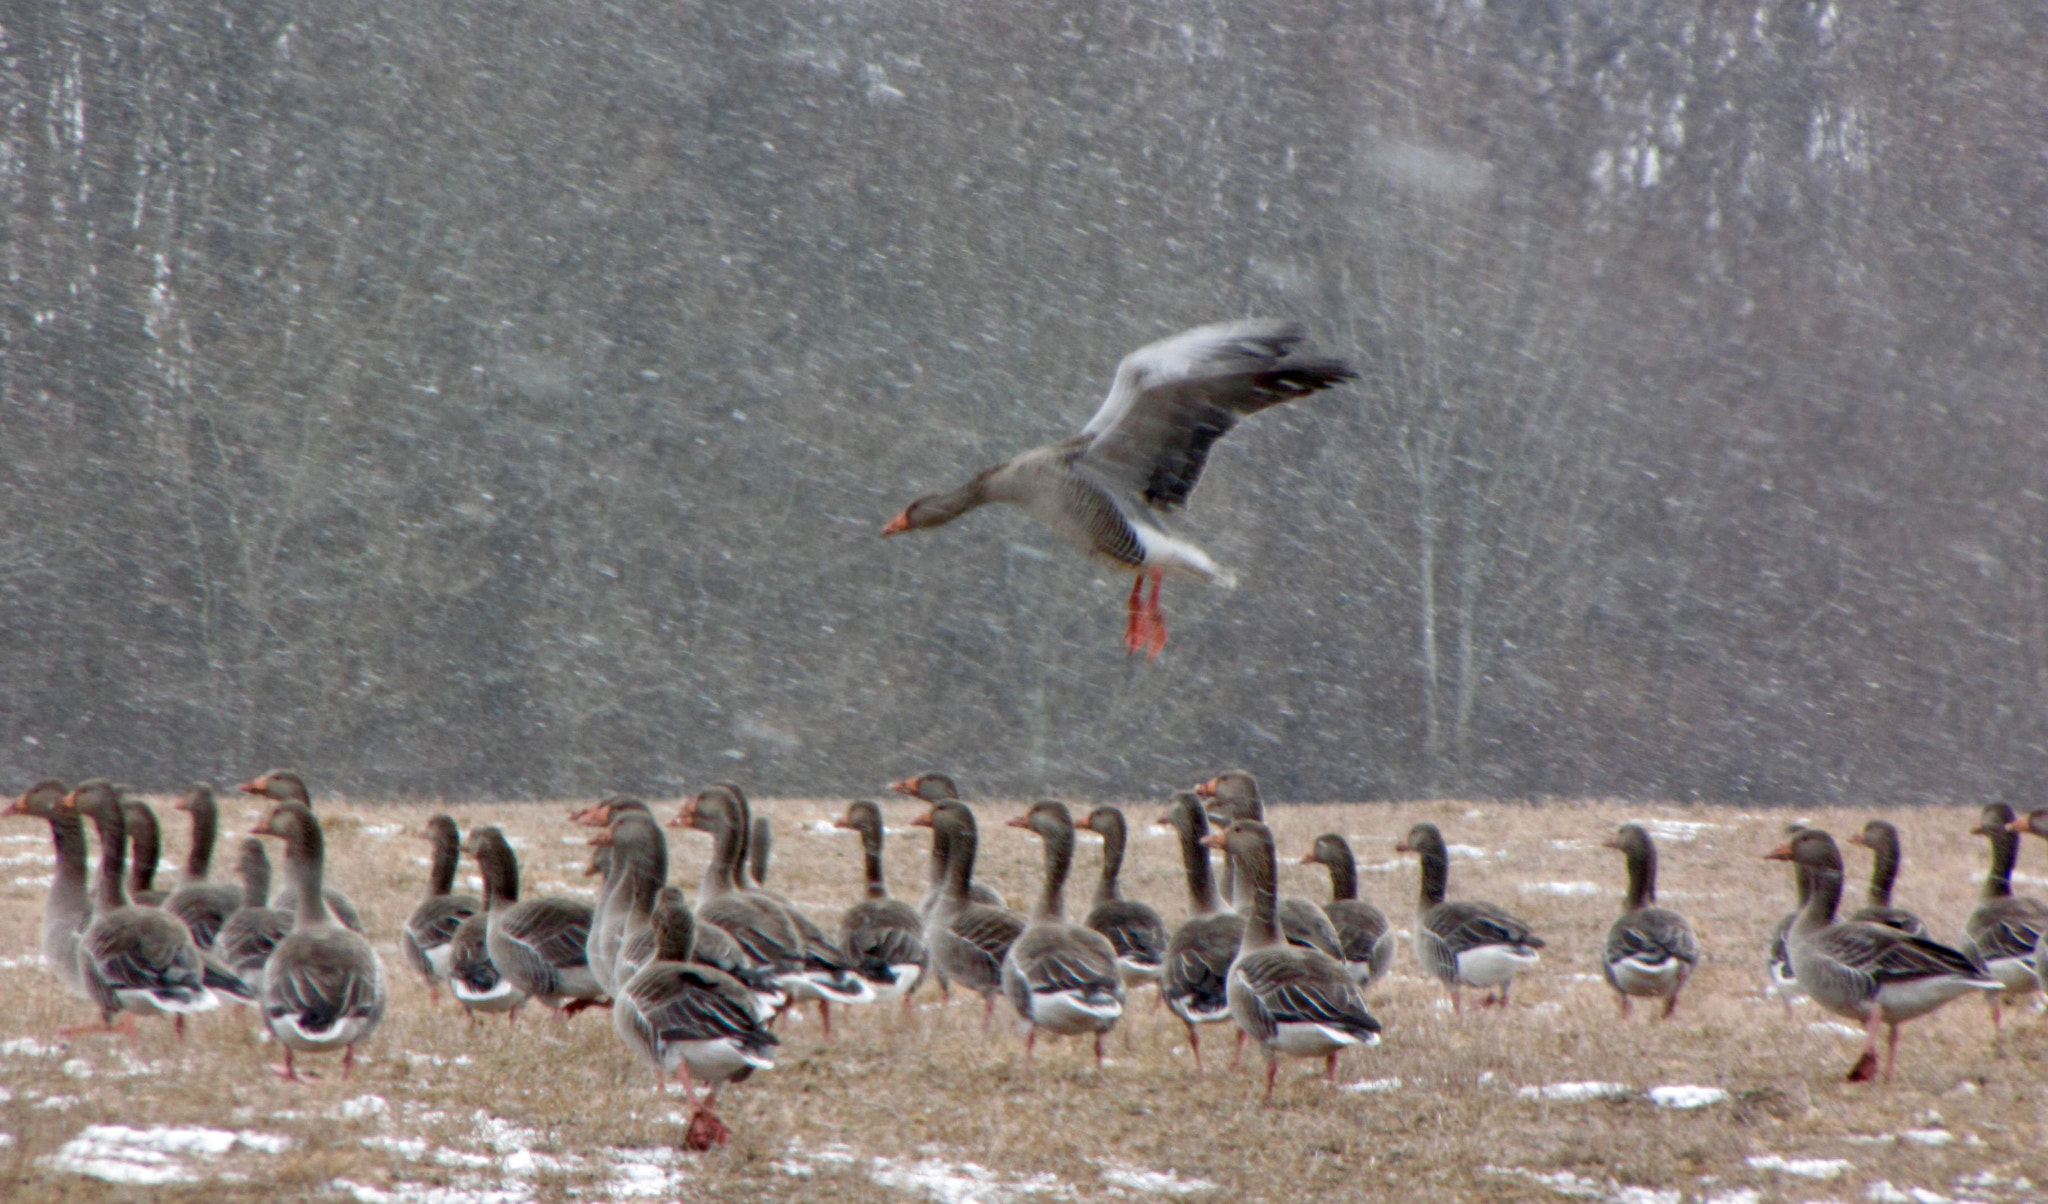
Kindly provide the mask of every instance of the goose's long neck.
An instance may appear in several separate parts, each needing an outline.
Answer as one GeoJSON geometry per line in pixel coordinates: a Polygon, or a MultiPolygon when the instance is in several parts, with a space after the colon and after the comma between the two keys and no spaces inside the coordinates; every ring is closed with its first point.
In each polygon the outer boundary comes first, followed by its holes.
{"type": "Polygon", "coordinates": [[[1101,869],[1094,900],[1098,904],[1118,901],[1120,897],[1119,886],[1119,877],[1125,850],[1126,835],[1122,825],[1111,822],[1102,825],[1103,849],[1101,869]]]}
{"type": "Polygon", "coordinates": [[[727,817],[727,821],[717,826],[714,832],[714,849],[711,867],[700,889],[700,902],[734,892],[737,888],[737,876],[745,849],[741,824],[727,817]]]}
{"type": "Polygon", "coordinates": [[[1811,891],[1800,914],[1799,926],[1810,930],[1821,928],[1834,922],[1843,888],[1843,874],[1838,868],[1812,867],[1806,872],[1811,891]]]}
{"type": "Polygon", "coordinates": [[[453,828],[435,828],[428,891],[429,896],[447,896],[452,890],[459,862],[459,839],[453,828]]]}
{"type": "Polygon", "coordinates": [[[946,832],[935,825],[931,831],[931,858],[929,868],[929,885],[932,892],[943,893],[947,884],[950,864],[949,838],[946,832]]]}
{"type": "Polygon", "coordinates": [[[1204,832],[1194,826],[1182,827],[1175,825],[1179,828],[1191,913],[1197,916],[1212,916],[1223,909],[1215,884],[1209,849],[1201,843],[1204,832]]]}
{"type": "Polygon", "coordinates": [[[239,866],[243,884],[244,906],[251,908],[263,908],[267,906],[271,887],[271,864],[258,838],[250,837],[239,866]]]}
{"type": "Polygon", "coordinates": [[[1277,922],[1277,889],[1274,853],[1270,845],[1254,847],[1242,860],[1241,875],[1250,898],[1251,906],[1240,948],[1251,950],[1280,944],[1277,922]]]}
{"type": "Polygon", "coordinates": [[[1009,481],[1001,470],[1009,466],[1005,463],[986,469],[956,489],[925,499],[919,507],[918,526],[927,528],[945,524],[988,503],[1018,500],[1010,495],[1013,491],[1001,487],[1009,481]]]}
{"type": "Polygon", "coordinates": [[[880,900],[889,898],[885,877],[883,853],[883,834],[880,824],[864,824],[860,829],[866,897],[872,900],[880,900]]]}
{"type": "Polygon", "coordinates": [[[287,867],[297,891],[296,927],[305,927],[330,922],[331,915],[324,896],[324,843],[318,826],[307,826],[286,841],[287,867]]]}
{"type": "Polygon", "coordinates": [[[76,812],[58,810],[49,815],[55,858],[55,867],[48,896],[47,915],[81,916],[88,908],[89,895],[87,883],[87,843],[82,822],[76,812]]]}
{"type": "Polygon", "coordinates": [[[1061,923],[1064,913],[1064,887],[1071,868],[1074,838],[1071,830],[1061,826],[1054,827],[1043,836],[1045,847],[1045,869],[1040,898],[1034,919],[1061,923]]]}
{"type": "Polygon", "coordinates": [[[100,844],[100,860],[97,904],[106,911],[128,906],[130,902],[125,880],[127,835],[124,821],[116,805],[97,813],[93,817],[100,844]]]}
{"type": "Polygon", "coordinates": [[[124,819],[132,852],[128,888],[131,896],[153,889],[153,879],[160,857],[160,835],[153,819],[141,812],[139,803],[133,820],[127,819],[128,805],[123,804],[124,819]]]}
{"type": "Polygon", "coordinates": [[[1886,833],[1873,844],[1873,871],[1868,893],[1868,903],[1874,907],[1889,907],[1900,860],[1900,855],[1896,837],[1886,833]]]}
{"type": "Polygon", "coordinates": [[[1324,862],[1330,873],[1332,884],[1332,898],[1337,901],[1356,900],[1358,892],[1356,862],[1348,848],[1333,849],[1329,859],[1324,862]]]}
{"type": "Polygon", "coordinates": [[[1654,850],[1645,846],[1639,845],[1630,848],[1627,857],[1629,884],[1625,910],[1632,911],[1646,906],[1655,901],[1656,862],[1654,850]]]}
{"type": "Polygon", "coordinates": [[[948,869],[944,897],[952,904],[964,906],[970,899],[973,868],[977,851],[978,837],[972,826],[964,826],[948,834],[948,869]]]}
{"type": "Polygon", "coordinates": [[[1442,903],[1445,899],[1447,890],[1448,862],[1447,850],[1439,843],[1429,842],[1419,850],[1420,874],[1418,910],[1424,910],[1442,903]]]}
{"type": "Polygon", "coordinates": [[[2010,881],[2016,864],[2019,836],[2000,827],[1988,832],[1992,853],[1992,863],[1982,888],[1982,896],[1987,899],[2006,897],[2012,895],[2010,881]]]}
{"type": "Polygon", "coordinates": [[[183,872],[183,881],[187,883],[202,883],[208,879],[212,855],[217,838],[218,817],[217,806],[210,792],[199,791],[186,803],[191,816],[192,844],[188,852],[183,872]]]}
{"type": "Polygon", "coordinates": [[[479,871],[483,879],[488,908],[495,913],[519,901],[519,877],[516,856],[502,835],[494,835],[480,848],[478,857],[479,871]]]}

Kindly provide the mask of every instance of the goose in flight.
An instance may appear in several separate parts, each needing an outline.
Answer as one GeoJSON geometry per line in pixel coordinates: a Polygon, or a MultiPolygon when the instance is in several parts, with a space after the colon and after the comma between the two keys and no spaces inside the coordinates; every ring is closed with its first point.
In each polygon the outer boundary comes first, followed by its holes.
{"type": "Polygon", "coordinates": [[[1078,436],[1030,450],[984,470],[954,490],[918,497],[882,529],[882,536],[940,526],[982,505],[999,502],[1023,506],[1071,545],[1098,562],[1135,575],[1127,606],[1126,649],[1156,658],[1168,636],[1158,597],[1164,575],[1176,571],[1230,587],[1235,579],[1200,548],[1167,532],[1158,519],[1182,506],[1196,486],[1212,446],[1244,416],[1312,394],[1357,376],[1344,361],[1293,354],[1305,331],[1295,322],[1253,319],[1201,326],[1139,349],[1122,359],[1106,400],[1078,436]]]}

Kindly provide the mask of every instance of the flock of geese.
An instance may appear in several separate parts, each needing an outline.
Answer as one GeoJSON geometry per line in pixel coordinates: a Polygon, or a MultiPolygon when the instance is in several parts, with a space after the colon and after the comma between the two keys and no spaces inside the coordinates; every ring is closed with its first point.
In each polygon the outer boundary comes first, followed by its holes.
{"type": "MultiPolygon", "coordinates": [[[[518,858],[498,827],[478,827],[463,840],[452,818],[435,814],[419,833],[433,848],[426,894],[399,933],[405,959],[436,995],[443,984],[469,1013],[515,1015],[529,999],[563,1016],[607,1006],[621,1043],[692,1098],[686,1145],[704,1150],[730,1136],[714,1109],[717,1087],[774,1066],[777,1017],[815,1001],[828,1039],[832,1005],[909,1000],[924,982],[982,996],[984,1030],[1001,998],[1025,1024],[1027,1066],[1039,1034],[1092,1037],[1097,1062],[1133,991],[1150,986],[1185,1027],[1198,1072],[1201,1026],[1228,1022],[1266,1054],[1265,1097],[1270,1100],[1279,1056],[1322,1058],[1333,1083],[1340,1052],[1380,1040],[1364,991],[1389,971],[1397,936],[1381,910],[1358,898],[1354,854],[1339,834],[1320,835],[1300,863],[1328,869],[1332,898],[1324,903],[1278,894],[1276,846],[1252,775],[1232,770],[1173,797],[1163,818],[1181,845],[1189,915],[1177,928],[1118,886],[1128,836],[1123,812],[1104,805],[1077,821],[1064,803],[1043,800],[1008,822],[1042,841],[1045,867],[1035,905],[1021,913],[974,876],[977,820],[949,776],[929,772],[891,785],[925,807],[910,823],[931,833],[931,885],[919,907],[891,897],[883,875],[883,813],[873,801],[853,802],[835,825],[860,835],[866,891],[829,933],[764,884],[771,833],[738,786],[721,783],[691,797],[665,825],[708,833],[713,852],[693,901],[670,883],[663,823],[637,798],[611,797],[569,816],[590,829],[598,898],[521,897],[518,858]],[[1101,873],[1085,921],[1069,923],[1064,900],[1078,829],[1102,837],[1101,873]],[[476,858],[484,896],[452,893],[462,853],[476,858]],[[1225,853],[1219,887],[1211,851],[1225,853]]],[[[326,883],[322,827],[300,777],[275,770],[239,785],[271,806],[239,850],[240,887],[208,879],[220,816],[213,789],[195,785],[176,805],[191,818],[190,852],[173,891],[152,889],[158,837],[154,813],[106,780],[37,783],[3,811],[47,821],[56,853],[41,937],[51,972],[100,1011],[100,1023],[62,1031],[135,1031],[136,1016],[170,1016],[182,1037],[185,1017],[231,1000],[257,1008],[283,1051],[280,1077],[301,1080],[296,1055],[341,1050],[343,1077],[388,1006],[384,969],[349,898],[326,883]],[[287,883],[272,894],[270,861],[261,837],[282,841],[287,883]],[[86,818],[100,839],[97,885],[88,892],[86,818]]],[[[1986,993],[1997,1026],[2001,1004],[2048,985],[2048,906],[2010,891],[2021,832],[2048,837],[2048,809],[2024,817],[1993,803],[1972,832],[1989,840],[1992,864],[1961,949],[1931,940],[1921,919],[1890,903],[1900,855],[1896,829],[1876,819],[1850,840],[1875,854],[1868,907],[1839,920],[1845,868],[1828,833],[1800,827],[1766,857],[1791,863],[1800,903],[1770,940],[1767,978],[1788,1003],[1799,994],[1864,1026],[1868,1042],[1848,1078],[1875,1078],[1879,1030],[1887,1030],[1882,1076],[1892,1077],[1899,1026],[1970,992],[1986,993]]],[[[1418,822],[1397,847],[1421,863],[1412,952],[1462,1011],[1467,991],[1485,992],[1478,1006],[1506,1006],[1514,977],[1538,961],[1544,942],[1522,921],[1493,903],[1449,898],[1447,845],[1435,825],[1418,822]]],[[[1625,1020],[1635,999],[1657,1001],[1668,1018],[1701,956],[1688,920],[1655,904],[1657,849],[1643,826],[1624,824],[1606,845],[1626,857],[1628,894],[1600,955],[1625,1020]]]]}

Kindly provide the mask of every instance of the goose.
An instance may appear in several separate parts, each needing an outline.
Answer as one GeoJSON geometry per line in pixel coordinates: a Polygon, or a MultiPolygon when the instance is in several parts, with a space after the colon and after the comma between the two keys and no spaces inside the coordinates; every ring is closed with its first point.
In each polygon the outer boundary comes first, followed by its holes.
{"type": "MultiPolygon", "coordinates": [[[[915,776],[890,783],[891,791],[928,803],[951,800],[959,802],[961,797],[952,777],[938,772],[926,772],[915,776]]],[[[920,916],[928,917],[944,888],[947,871],[947,849],[942,835],[934,828],[932,839],[928,889],[919,906],[920,916]]],[[[970,885],[972,902],[1007,910],[1007,903],[1001,894],[988,884],[976,881],[970,885]]],[[[942,973],[938,979],[943,993],[946,983],[942,973]]]]}
{"type": "Polygon", "coordinates": [[[1843,884],[1842,862],[1834,840],[1825,832],[1809,827],[1765,855],[1770,860],[1788,860],[1807,868],[1812,890],[1807,903],[1788,934],[1788,946],[1799,985],[1819,1005],[1863,1024],[1867,1044],[1847,1077],[1860,1082],[1876,1077],[1878,1029],[1888,1029],[1882,1076],[1888,1082],[1893,1075],[1899,1026],[1973,990],[1997,990],[2001,981],[1987,976],[1967,953],[1881,925],[1857,921],[1838,922],[1835,917],[1843,884]]]}
{"type": "MultiPolygon", "coordinates": [[[[1265,822],[1262,798],[1253,775],[1239,769],[1221,773],[1196,786],[1193,793],[1209,801],[1211,821],[1221,828],[1239,820],[1265,822]]],[[[1281,896],[1278,901],[1278,918],[1284,937],[1289,943],[1318,950],[1341,961],[1344,953],[1342,942],[1327,912],[1307,899],[1294,896],[1281,896]]],[[[1234,863],[1226,863],[1222,894],[1241,912],[1249,906],[1248,894],[1236,887],[1234,863]]]]}
{"type": "Polygon", "coordinates": [[[1028,1069],[1040,1030],[1058,1035],[1092,1035],[1098,1072],[1103,1064],[1102,1038],[1122,1017],[1126,993],[1116,950],[1107,937],[1089,928],[1064,921],[1064,886],[1071,867],[1075,828],[1066,804],[1045,799],[1008,823],[1039,835],[1044,845],[1044,871],[1039,901],[1029,921],[1008,948],[999,969],[1003,993],[1026,1023],[1025,1065],[1028,1069]]]}
{"type": "Polygon", "coordinates": [[[770,892],[740,887],[751,819],[743,790],[732,783],[719,783],[691,799],[670,826],[691,826],[714,835],[713,868],[701,882],[696,912],[699,922],[721,926],[757,961],[768,970],[793,1001],[818,1000],[824,1037],[830,1039],[830,1003],[869,1003],[874,994],[822,931],[799,916],[793,905],[770,892]]]}
{"type": "Polygon", "coordinates": [[[520,900],[517,858],[501,830],[493,825],[472,830],[466,847],[477,859],[486,892],[485,945],[493,968],[523,995],[550,1009],[561,1019],[605,1001],[604,993],[588,963],[587,940],[592,914],[591,904],[559,896],[520,900]]]}
{"type": "Polygon", "coordinates": [[[883,854],[884,826],[879,807],[871,801],[859,800],[850,803],[844,815],[834,821],[834,828],[856,832],[860,836],[864,875],[864,897],[841,914],[840,942],[861,975],[871,983],[878,1002],[901,998],[906,1009],[929,967],[930,958],[923,931],[923,921],[915,909],[889,895],[885,879],[883,854]]]}
{"type": "Polygon", "coordinates": [[[987,1031],[1002,984],[1001,969],[1009,949],[1027,925],[1026,918],[1005,908],[974,902],[971,889],[978,839],[974,818],[967,805],[956,800],[932,801],[927,811],[910,821],[916,826],[932,828],[947,845],[947,882],[925,923],[924,938],[934,965],[946,978],[984,997],[983,1032],[987,1031]]]}
{"type": "Polygon", "coordinates": [[[1226,981],[1229,1012],[1241,1031],[1264,1048],[1267,1060],[1264,1100],[1271,1102],[1279,1055],[1325,1058],[1327,1082],[1334,1088],[1338,1055],[1344,1048],[1377,1046],[1382,1025],[1367,1011],[1359,986],[1337,960],[1317,950],[1289,945],[1282,940],[1276,920],[1276,861],[1272,832],[1261,822],[1240,820],[1204,839],[1206,846],[1223,850],[1234,861],[1251,897],[1251,911],[1226,981]]]}
{"type": "Polygon", "coordinates": [[[2012,808],[2001,802],[1983,806],[1980,823],[1970,834],[1985,836],[1991,845],[1991,866],[1983,884],[1981,903],[1965,922],[1962,950],[1983,966],[2002,987],[1986,996],[1995,1032],[2002,1026],[2002,1004],[2016,1002],[2018,998],[2040,988],[2031,964],[2044,932],[2048,932],[2048,905],[2030,897],[2013,895],[2010,883],[2018,855],[2019,836],[2014,827],[2017,818],[2012,808]]]}
{"type": "Polygon", "coordinates": [[[1143,650],[1155,660],[1168,638],[1158,593],[1167,572],[1191,575],[1229,587],[1235,579],[1195,544],[1169,534],[1158,520],[1184,505],[1199,480],[1212,446],[1243,417],[1323,390],[1357,376],[1343,361],[1294,355],[1305,333],[1298,323],[1256,319],[1200,326],[1132,352],[1119,363],[1110,393],[1079,435],[1031,450],[983,470],[957,489],[916,498],[882,529],[883,537],[940,526],[986,503],[1007,503],[1024,507],[1071,546],[1097,562],[1134,575],[1124,636],[1127,655],[1143,650]]]}
{"type": "MultiPolygon", "coordinates": [[[[311,808],[312,803],[303,779],[293,772],[274,769],[237,785],[241,792],[268,798],[274,802],[296,802],[311,808]]],[[[334,918],[344,926],[359,933],[366,932],[358,909],[340,889],[325,888],[328,907],[334,918]]],[[[288,911],[296,911],[296,886],[289,884],[271,900],[272,907],[288,911]]]]}
{"type": "Polygon", "coordinates": [[[268,906],[272,868],[262,841],[254,835],[243,838],[237,869],[242,881],[243,904],[224,920],[215,935],[211,953],[257,990],[259,1003],[265,967],[276,945],[292,930],[296,914],[268,906]]]}
{"type": "Polygon", "coordinates": [[[1643,826],[1624,823],[1603,846],[1622,852],[1626,858],[1629,885],[1621,916],[1610,926],[1602,954],[1602,973],[1616,992],[1622,1019],[1628,1020],[1633,998],[1663,998],[1662,1018],[1669,1018],[1675,1010],[1681,992],[1698,964],[1699,952],[1693,929],[1684,915],[1654,905],[1657,859],[1655,844],[1643,826]]]}
{"type": "MultiPolygon", "coordinates": [[[[792,900],[766,887],[769,866],[772,826],[767,816],[757,816],[751,821],[746,851],[747,873],[755,889],[783,904],[804,946],[806,980],[817,985],[800,990],[799,997],[818,1001],[824,1037],[830,1039],[830,1003],[867,1003],[875,1001],[874,986],[856,967],[840,944],[831,937],[792,900]]],[[[743,811],[748,806],[742,793],[739,797],[743,811]]]]}
{"type": "Polygon", "coordinates": [[[92,905],[87,886],[87,845],[80,813],[62,806],[68,792],[62,782],[53,779],[35,783],[0,814],[41,818],[49,824],[55,861],[43,915],[41,946],[43,961],[54,976],[74,995],[88,996],[78,954],[80,939],[92,920],[92,905]]]}
{"type": "Polygon", "coordinates": [[[1418,854],[1420,865],[1420,887],[1413,941],[1417,960],[1426,972],[1444,982],[1451,992],[1454,1012],[1462,1010],[1461,988],[1471,987],[1490,991],[1478,1006],[1507,1006],[1509,990],[1517,972],[1538,962],[1544,944],[1524,922],[1489,902],[1474,901],[1446,902],[1448,853],[1440,832],[1432,823],[1417,823],[1396,847],[1397,852],[1418,854]]]}
{"type": "MultiPolygon", "coordinates": [[[[616,985],[612,977],[626,929],[625,894],[629,868],[612,846],[599,846],[597,856],[604,859],[603,880],[594,909],[588,939],[587,959],[601,986],[609,993],[616,985]]],[[[571,820],[583,826],[607,828],[628,812],[646,816],[652,825],[652,813],[643,801],[628,796],[610,797],[570,815],[571,820]]],[[[634,852],[659,858],[659,874],[654,887],[667,880],[667,850],[657,825],[653,830],[658,847],[634,844],[634,852]]]]}
{"type": "Polygon", "coordinates": [[[293,928],[275,947],[265,965],[261,1004],[266,1023],[284,1051],[284,1063],[273,1070],[285,1081],[304,1082],[295,1065],[295,1054],[343,1049],[342,1078],[350,1077],[357,1047],[377,1029],[386,1007],[386,986],[382,962],[363,935],[338,923],[327,905],[323,887],[324,839],[321,824],[307,805],[280,801],[250,834],[283,840],[287,872],[294,881],[296,900],[293,928]]]}
{"type": "Polygon", "coordinates": [[[186,1015],[210,1011],[219,1006],[215,987],[248,996],[248,987],[225,970],[207,963],[183,924],[159,909],[131,905],[124,879],[126,835],[124,807],[117,788],[103,779],[91,779],[74,788],[63,800],[63,808],[92,820],[100,841],[98,900],[92,919],[79,938],[78,962],[87,995],[101,1012],[101,1024],[66,1031],[123,1031],[133,1043],[137,1036],[134,1020],[136,1015],[170,1015],[181,1039],[186,1015]]]}
{"type": "Polygon", "coordinates": [[[1084,921],[1086,927],[1103,935],[1114,946],[1119,973],[1127,990],[1159,983],[1162,978],[1168,933],[1159,911],[1144,902],[1124,898],[1118,883],[1128,840],[1127,825],[1122,810],[1106,805],[1095,809],[1075,826],[1103,837],[1103,859],[1092,908],[1084,921]]]}
{"type": "Polygon", "coordinates": [[[1850,916],[1851,920],[1882,924],[1916,936],[1929,936],[1925,923],[1914,913],[1891,905],[1891,896],[1901,857],[1899,837],[1895,826],[1883,820],[1873,819],[1867,821],[1862,831],[1847,838],[1847,843],[1870,849],[1873,854],[1872,876],[1868,892],[1868,905],[1850,916]]]}
{"type": "MultiPolygon", "coordinates": [[[[2008,829],[2016,833],[2025,832],[2048,838],[2048,809],[2035,809],[2026,815],[2017,817],[2008,824],[2008,829]]],[[[2034,963],[2034,974],[2042,990],[2048,991],[2048,940],[2037,941],[2034,963]]]]}
{"type": "MultiPolygon", "coordinates": [[[[1189,918],[1176,928],[1167,943],[1160,995],[1169,1010],[1185,1024],[1196,1071],[1203,1069],[1198,1026],[1229,1021],[1228,972],[1243,939],[1244,917],[1224,907],[1213,880],[1210,853],[1202,842],[1209,834],[1208,816],[1199,798],[1188,791],[1174,795],[1163,820],[1179,837],[1189,896],[1189,918]]],[[[1239,1048],[1246,1038],[1240,1029],[1239,1048]]]]}
{"type": "Polygon", "coordinates": [[[1328,832],[1317,837],[1310,852],[1300,860],[1303,865],[1323,865],[1330,873],[1333,899],[1322,906],[1338,937],[1341,956],[1339,960],[1362,989],[1383,976],[1391,966],[1395,947],[1395,934],[1386,916],[1378,907],[1358,899],[1356,860],[1343,836],[1328,832]]]}
{"type": "Polygon", "coordinates": [[[656,957],[622,984],[612,1018],[621,1041],[656,1069],[658,1090],[668,1073],[675,1072],[690,1097],[691,1117],[685,1136],[685,1147],[700,1152],[729,1141],[730,1130],[714,1113],[716,1090],[721,1083],[744,1080],[758,1069],[772,1069],[777,1041],[753,1010],[751,990],[732,977],[692,959],[695,922],[679,888],[663,886],[650,912],[649,923],[656,940],[656,957]],[[701,1080],[709,1088],[701,1101],[696,1098],[694,1084],[701,1080]]]}
{"type": "Polygon", "coordinates": [[[408,962],[428,985],[431,1002],[438,1002],[439,985],[448,979],[453,952],[451,940],[463,921],[482,912],[484,903],[474,895],[451,893],[460,857],[460,834],[455,820],[446,814],[432,815],[417,835],[430,844],[431,858],[426,895],[408,918],[401,932],[401,943],[408,962]]]}
{"type": "Polygon", "coordinates": [[[171,892],[155,888],[153,884],[161,853],[161,836],[159,823],[152,807],[142,801],[126,798],[124,788],[122,805],[129,846],[129,873],[128,894],[132,905],[153,908],[161,907],[171,892]]]}
{"type": "Polygon", "coordinates": [[[225,919],[243,905],[243,892],[239,885],[209,882],[212,853],[217,839],[218,803],[211,785],[200,783],[191,786],[175,805],[191,819],[191,842],[177,888],[163,901],[162,907],[187,925],[197,946],[210,950],[225,919]]]}

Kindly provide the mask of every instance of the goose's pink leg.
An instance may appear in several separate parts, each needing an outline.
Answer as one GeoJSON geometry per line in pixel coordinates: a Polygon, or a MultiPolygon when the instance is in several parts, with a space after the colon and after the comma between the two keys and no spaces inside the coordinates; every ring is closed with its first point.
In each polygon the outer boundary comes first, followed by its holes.
{"type": "Polygon", "coordinates": [[[1145,578],[1142,572],[1135,576],[1132,590],[1127,600],[1127,624],[1125,636],[1127,655],[1136,653],[1145,645],[1145,627],[1142,592],[1145,578]]]}
{"type": "Polygon", "coordinates": [[[1146,607],[1146,614],[1148,631],[1147,648],[1148,660],[1156,660],[1167,640],[1168,632],[1159,599],[1163,581],[1164,570],[1154,569],[1148,574],[1153,585],[1146,607]]]}

